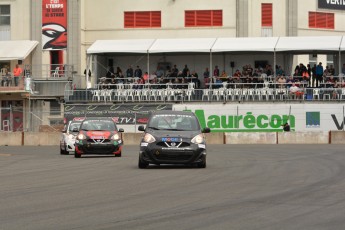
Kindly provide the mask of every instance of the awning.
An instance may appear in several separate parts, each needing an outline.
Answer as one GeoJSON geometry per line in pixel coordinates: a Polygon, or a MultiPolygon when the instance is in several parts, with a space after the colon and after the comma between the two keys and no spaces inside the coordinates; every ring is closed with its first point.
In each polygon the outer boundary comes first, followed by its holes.
{"type": "Polygon", "coordinates": [[[342,36],[312,36],[308,37],[280,37],[278,44],[277,42],[276,51],[278,52],[287,51],[291,52],[292,51],[300,53],[305,52],[305,53],[309,53],[313,51],[317,52],[332,51],[339,51],[342,36]]]}
{"type": "Polygon", "coordinates": [[[249,52],[273,52],[278,40],[278,37],[232,37],[230,38],[218,38],[213,47],[212,48],[212,52],[249,52]]]}
{"type": "Polygon", "coordinates": [[[156,39],[131,39],[127,40],[98,40],[93,43],[87,50],[87,54],[108,53],[147,53],[149,49],[155,40],[156,39]]]}
{"type": "Polygon", "coordinates": [[[0,59],[1,61],[6,60],[24,60],[33,50],[38,45],[38,41],[22,40],[12,40],[8,41],[0,41],[0,59]]]}
{"type": "Polygon", "coordinates": [[[177,38],[175,39],[157,39],[149,50],[149,53],[169,53],[174,52],[179,53],[177,52],[190,53],[196,52],[200,53],[205,52],[209,53],[212,47],[212,46],[216,40],[216,38],[189,38],[183,39],[177,38]]]}

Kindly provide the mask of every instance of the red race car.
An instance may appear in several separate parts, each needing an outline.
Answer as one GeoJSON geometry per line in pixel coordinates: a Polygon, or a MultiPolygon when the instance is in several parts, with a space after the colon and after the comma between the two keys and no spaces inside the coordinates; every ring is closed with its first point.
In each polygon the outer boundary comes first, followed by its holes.
{"type": "Polygon", "coordinates": [[[98,155],[113,155],[121,158],[123,141],[121,133],[125,131],[122,128],[118,129],[114,121],[110,118],[99,118],[87,118],[81,123],[79,132],[76,138],[75,145],[75,157],[79,158],[83,155],[95,154],[98,155]]]}

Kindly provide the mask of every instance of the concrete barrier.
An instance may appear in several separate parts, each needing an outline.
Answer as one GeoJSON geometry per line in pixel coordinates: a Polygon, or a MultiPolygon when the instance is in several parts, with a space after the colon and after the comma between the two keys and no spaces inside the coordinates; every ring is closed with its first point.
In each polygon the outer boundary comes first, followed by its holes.
{"type": "Polygon", "coordinates": [[[46,132],[25,132],[24,135],[24,145],[28,146],[32,146],[55,145],[59,145],[61,137],[61,133],[59,132],[50,132],[52,133],[46,132]]]}
{"type": "Polygon", "coordinates": [[[345,144],[345,132],[343,131],[331,131],[330,134],[330,139],[331,139],[330,143],[333,144],[345,144]]]}
{"type": "MultiPolygon", "coordinates": [[[[234,132],[232,133],[211,133],[205,134],[206,136],[207,144],[284,144],[329,144],[327,143],[336,144],[345,144],[345,131],[333,131],[329,132],[325,131],[321,132],[310,131],[311,132],[268,132],[238,133],[234,132]]],[[[29,146],[59,145],[61,134],[60,132],[24,132],[24,145],[29,146]]],[[[18,146],[22,145],[22,132],[0,132],[0,146],[18,146]]],[[[123,133],[124,145],[139,145],[143,133],[123,133]]]]}
{"type": "Polygon", "coordinates": [[[328,144],[329,142],[329,132],[327,131],[322,131],[314,132],[316,131],[312,131],[308,132],[284,132],[278,133],[278,143],[281,144],[328,144]]]}
{"type": "Polygon", "coordinates": [[[21,146],[22,144],[22,132],[0,132],[0,146],[21,146]]]}
{"type": "Polygon", "coordinates": [[[224,144],[224,133],[220,132],[216,132],[214,133],[206,133],[205,135],[206,139],[206,143],[209,144],[224,144]]]}
{"type": "Polygon", "coordinates": [[[124,141],[124,145],[138,145],[139,147],[141,139],[143,135],[143,132],[139,133],[122,133],[123,141],[124,141]]]}
{"type": "Polygon", "coordinates": [[[229,133],[225,133],[225,144],[276,144],[277,142],[277,133],[275,132],[231,132],[229,133]]]}

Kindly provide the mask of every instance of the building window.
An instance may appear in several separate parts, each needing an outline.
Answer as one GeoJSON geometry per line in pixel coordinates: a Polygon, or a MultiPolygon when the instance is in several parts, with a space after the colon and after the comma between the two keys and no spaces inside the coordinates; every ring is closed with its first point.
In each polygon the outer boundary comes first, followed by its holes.
{"type": "Polygon", "coordinates": [[[157,28],[161,27],[161,12],[159,11],[142,11],[140,12],[124,12],[124,27],[127,28],[149,28],[154,27],[152,28],[157,28]]]}
{"type": "Polygon", "coordinates": [[[262,3],[261,7],[261,11],[262,27],[271,27],[273,26],[272,13],[272,3],[262,3]]]}
{"type": "Polygon", "coordinates": [[[330,13],[314,12],[309,12],[309,28],[313,28],[328,29],[334,29],[334,13],[330,13]]]}
{"type": "Polygon", "coordinates": [[[193,11],[187,10],[189,11],[185,11],[185,27],[193,27],[212,26],[222,26],[222,10],[191,10],[193,11]]]}
{"type": "Polygon", "coordinates": [[[10,24],[10,5],[0,5],[0,26],[9,26],[10,24]]]}

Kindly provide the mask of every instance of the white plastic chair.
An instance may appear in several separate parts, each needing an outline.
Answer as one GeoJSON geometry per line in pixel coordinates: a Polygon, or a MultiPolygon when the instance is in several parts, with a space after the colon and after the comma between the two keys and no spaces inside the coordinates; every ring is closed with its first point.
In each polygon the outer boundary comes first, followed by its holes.
{"type": "Polygon", "coordinates": [[[320,90],[316,88],[314,88],[313,91],[313,100],[317,98],[319,101],[320,97],[320,90]]]}
{"type": "Polygon", "coordinates": [[[92,97],[92,101],[96,101],[94,100],[100,101],[100,90],[94,90],[92,91],[91,91],[93,95],[92,97]]]}
{"type": "Polygon", "coordinates": [[[56,67],[54,72],[52,74],[53,77],[59,77],[59,71],[60,67],[56,67]]]}
{"type": "Polygon", "coordinates": [[[203,92],[202,99],[203,101],[206,96],[208,101],[210,100],[210,89],[209,88],[205,88],[204,90],[203,88],[203,92]]]}

